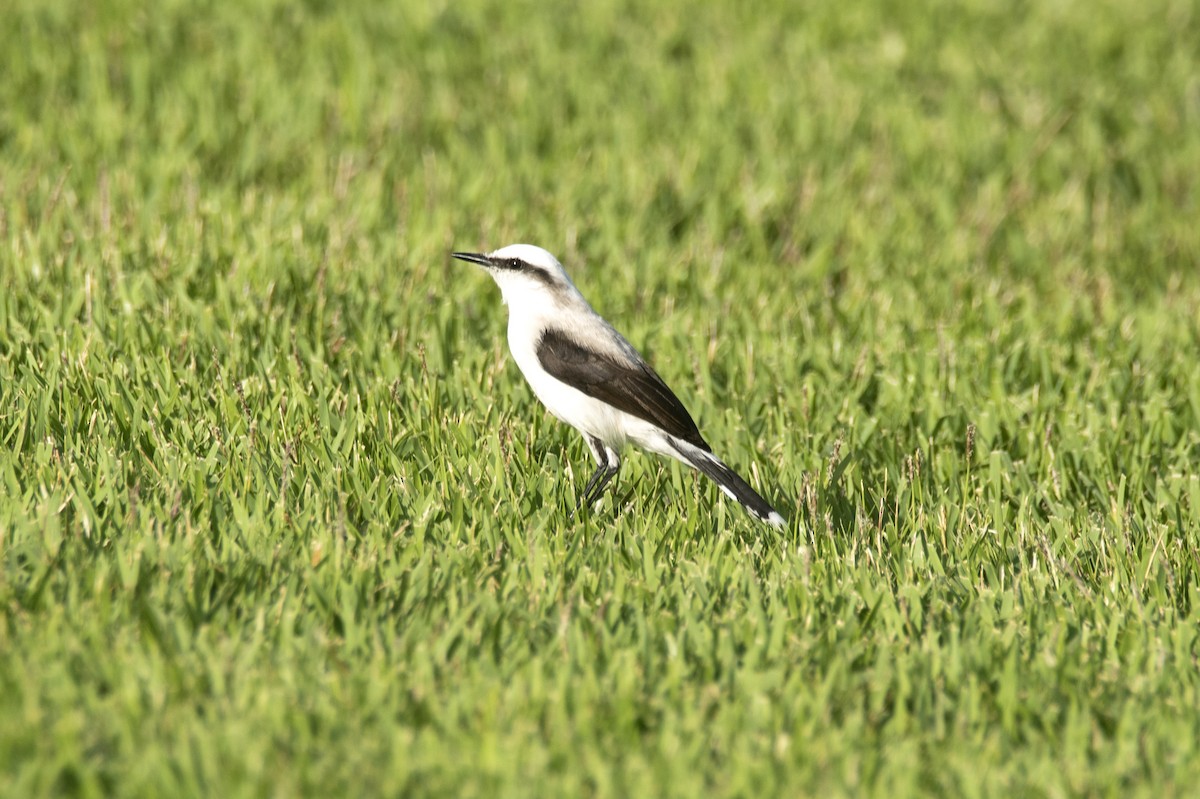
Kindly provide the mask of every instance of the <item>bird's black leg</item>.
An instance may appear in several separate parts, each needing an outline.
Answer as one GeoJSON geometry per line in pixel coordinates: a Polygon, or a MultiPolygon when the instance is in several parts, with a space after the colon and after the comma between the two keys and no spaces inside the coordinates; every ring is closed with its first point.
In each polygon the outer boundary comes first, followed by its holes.
{"type": "Polygon", "coordinates": [[[579,498],[576,511],[585,505],[590,505],[599,494],[602,489],[601,479],[608,474],[608,468],[606,464],[598,466],[589,479],[584,489],[579,498]]]}
{"type": "Polygon", "coordinates": [[[589,504],[599,499],[611,481],[616,475],[619,469],[619,461],[612,458],[604,468],[604,473],[594,488],[593,493],[589,500],[589,504]]]}
{"type": "Polygon", "coordinates": [[[601,496],[604,490],[619,470],[620,462],[619,458],[610,458],[609,453],[603,442],[594,437],[588,437],[587,442],[598,464],[597,469],[588,480],[576,506],[573,516],[584,506],[589,506],[601,496]]]}

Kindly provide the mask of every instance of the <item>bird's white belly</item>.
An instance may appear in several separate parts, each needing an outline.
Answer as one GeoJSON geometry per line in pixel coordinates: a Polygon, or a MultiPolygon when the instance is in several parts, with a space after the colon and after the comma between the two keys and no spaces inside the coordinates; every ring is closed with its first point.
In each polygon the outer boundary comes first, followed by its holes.
{"type": "Polygon", "coordinates": [[[627,414],[562,382],[545,371],[538,360],[535,349],[535,339],[531,335],[515,334],[510,324],[509,343],[514,359],[537,397],[554,416],[586,435],[598,438],[618,452],[628,438],[627,425],[632,418],[627,414]]]}

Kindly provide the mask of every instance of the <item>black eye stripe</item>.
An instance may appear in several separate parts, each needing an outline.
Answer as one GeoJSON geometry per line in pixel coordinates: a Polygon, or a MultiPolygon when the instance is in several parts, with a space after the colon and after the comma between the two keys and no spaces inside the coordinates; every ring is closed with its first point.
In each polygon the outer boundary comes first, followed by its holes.
{"type": "Polygon", "coordinates": [[[551,288],[557,287],[557,282],[548,270],[540,266],[536,266],[518,258],[507,258],[499,262],[503,269],[519,272],[542,283],[551,288]]]}

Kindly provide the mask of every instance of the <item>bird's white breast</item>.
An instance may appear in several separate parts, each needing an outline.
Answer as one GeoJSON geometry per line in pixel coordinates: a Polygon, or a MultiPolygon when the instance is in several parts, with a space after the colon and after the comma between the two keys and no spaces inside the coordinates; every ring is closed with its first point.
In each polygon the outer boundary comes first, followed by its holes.
{"type": "Polygon", "coordinates": [[[596,437],[617,450],[626,442],[626,414],[601,401],[587,395],[555,378],[542,367],[537,356],[537,348],[544,321],[537,314],[519,314],[510,305],[510,317],[508,329],[508,340],[512,355],[537,397],[555,417],[585,434],[596,437]]]}

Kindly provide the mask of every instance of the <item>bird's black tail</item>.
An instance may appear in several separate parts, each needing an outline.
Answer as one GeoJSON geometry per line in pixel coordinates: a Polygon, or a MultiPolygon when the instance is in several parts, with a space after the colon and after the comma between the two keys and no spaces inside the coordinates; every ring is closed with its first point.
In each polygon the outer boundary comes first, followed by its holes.
{"type": "Polygon", "coordinates": [[[786,523],[785,518],[736,473],[714,455],[687,443],[672,440],[671,445],[687,463],[715,482],[726,495],[740,504],[755,518],[777,528],[783,528],[786,523]]]}

